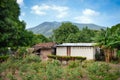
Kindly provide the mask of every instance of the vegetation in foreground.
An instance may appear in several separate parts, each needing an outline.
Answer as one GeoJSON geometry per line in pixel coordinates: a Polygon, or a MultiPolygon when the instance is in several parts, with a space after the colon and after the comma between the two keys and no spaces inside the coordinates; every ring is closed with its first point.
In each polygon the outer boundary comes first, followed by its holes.
{"type": "Polygon", "coordinates": [[[29,55],[28,55],[24,58],[19,58],[11,57],[6,61],[0,64],[0,80],[116,80],[120,78],[120,65],[107,63],[103,62],[85,61],[82,62],[78,60],[76,61],[69,61],[67,65],[64,65],[62,64],[57,60],[50,59],[50,60],[43,62],[45,61],[41,61],[41,60],[37,55],[31,54],[29,55]]]}

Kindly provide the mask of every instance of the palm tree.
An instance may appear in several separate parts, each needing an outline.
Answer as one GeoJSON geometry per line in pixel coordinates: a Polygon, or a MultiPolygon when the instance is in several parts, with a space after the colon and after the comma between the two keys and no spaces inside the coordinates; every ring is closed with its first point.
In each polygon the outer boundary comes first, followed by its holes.
{"type": "Polygon", "coordinates": [[[112,35],[111,36],[111,32],[110,28],[105,29],[107,30],[101,29],[101,30],[95,38],[94,39],[96,43],[97,41],[97,46],[101,46],[99,47],[102,48],[104,50],[105,56],[105,61],[108,62],[110,61],[113,48],[113,43],[112,45],[113,42],[111,41],[114,41],[112,35]]]}

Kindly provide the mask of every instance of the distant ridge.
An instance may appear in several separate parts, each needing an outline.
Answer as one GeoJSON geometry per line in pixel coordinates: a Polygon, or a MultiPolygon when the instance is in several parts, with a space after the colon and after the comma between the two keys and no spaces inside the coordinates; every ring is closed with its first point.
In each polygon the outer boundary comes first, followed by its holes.
{"type": "MultiPolygon", "coordinates": [[[[30,31],[31,31],[36,34],[42,34],[48,37],[48,36],[52,35],[52,32],[53,30],[58,28],[62,23],[63,22],[59,22],[53,21],[55,22],[44,22],[40,24],[39,25],[32,28],[26,29],[30,31]]],[[[77,23],[72,23],[75,25],[80,29],[81,29],[87,26],[89,29],[95,30],[106,29],[106,27],[100,26],[95,24],[91,24],[77,23]]]]}

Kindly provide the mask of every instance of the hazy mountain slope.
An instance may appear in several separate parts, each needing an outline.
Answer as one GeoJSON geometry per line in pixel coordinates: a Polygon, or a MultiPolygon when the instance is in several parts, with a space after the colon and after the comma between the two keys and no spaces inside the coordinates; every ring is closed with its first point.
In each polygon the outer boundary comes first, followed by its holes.
{"type": "MultiPolygon", "coordinates": [[[[36,34],[42,34],[46,36],[50,36],[51,35],[53,30],[59,27],[62,23],[60,22],[44,22],[35,27],[27,29],[31,31],[32,31],[36,34]]],[[[72,23],[75,25],[80,29],[82,29],[82,28],[87,26],[89,28],[94,30],[98,30],[102,28],[105,29],[105,27],[100,26],[93,24],[88,24],[76,23],[72,23]]]]}

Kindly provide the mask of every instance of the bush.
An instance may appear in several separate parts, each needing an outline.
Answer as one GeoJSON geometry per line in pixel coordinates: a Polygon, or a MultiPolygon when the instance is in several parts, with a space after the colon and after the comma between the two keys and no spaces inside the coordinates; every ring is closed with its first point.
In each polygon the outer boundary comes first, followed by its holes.
{"type": "Polygon", "coordinates": [[[82,66],[83,68],[87,68],[87,67],[95,62],[94,60],[86,60],[82,62],[82,66]]]}
{"type": "Polygon", "coordinates": [[[22,58],[26,56],[28,54],[27,49],[26,47],[19,47],[17,51],[16,57],[18,58],[22,58]]]}
{"type": "Polygon", "coordinates": [[[9,52],[8,51],[8,47],[2,47],[4,48],[0,48],[0,55],[8,54],[9,52]]]}
{"type": "Polygon", "coordinates": [[[91,80],[117,80],[118,76],[119,75],[114,74],[117,72],[113,71],[110,71],[111,67],[106,63],[102,63],[98,62],[100,63],[96,62],[94,63],[89,66],[88,65],[87,71],[88,69],[89,76],[91,80]]]}
{"type": "Polygon", "coordinates": [[[117,53],[117,57],[120,57],[120,50],[118,50],[117,53]]]}
{"type": "Polygon", "coordinates": [[[31,55],[27,55],[26,58],[23,59],[23,63],[27,63],[36,62],[41,62],[41,61],[40,57],[34,54],[29,54],[31,55]]]}
{"type": "Polygon", "coordinates": [[[17,80],[15,76],[13,75],[11,74],[13,73],[8,73],[7,76],[8,79],[11,80],[17,80]]]}
{"type": "Polygon", "coordinates": [[[52,63],[54,66],[60,66],[61,65],[60,61],[56,60],[53,60],[52,63]]]}
{"type": "Polygon", "coordinates": [[[64,79],[62,80],[85,80],[87,79],[82,79],[85,74],[84,75],[84,71],[83,68],[79,67],[74,67],[76,68],[69,68],[65,69],[65,71],[63,77],[64,79]]]}
{"type": "Polygon", "coordinates": [[[78,61],[69,61],[68,63],[68,67],[71,68],[75,68],[79,66],[80,64],[80,62],[78,61]]]}
{"type": "Polygon", "coordinates": [[[62,68],[59,63],[59,61],[55,60],[54,61],[47,63],[46,68],[46,76],[47,80],[58,80],[62,78],[63,69],[62,68]]]}
{"type": "Polygon", "coordinates": [[[86,57],[76,56],[64,56],[52,55],[48,55],[48,58],[51,58],[61,60],[67,60],[65,61],[72,60],[82,60],[80,61],[86,60],[86,57]]]}
{"type": "Polygon", "coordinates": [[[9,57],[9,55],[4,55],[0,56],[0,62],[6,61],[9,57]]]}

